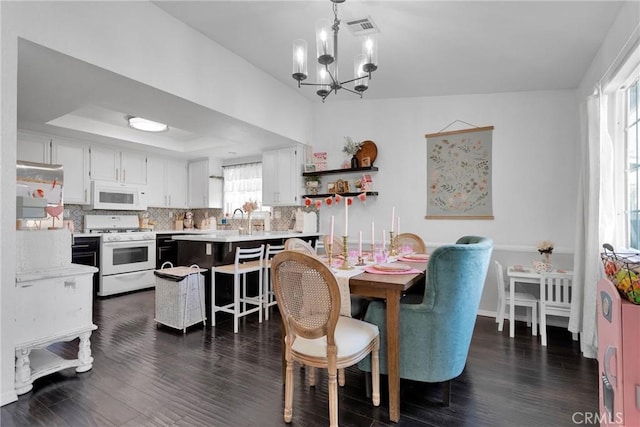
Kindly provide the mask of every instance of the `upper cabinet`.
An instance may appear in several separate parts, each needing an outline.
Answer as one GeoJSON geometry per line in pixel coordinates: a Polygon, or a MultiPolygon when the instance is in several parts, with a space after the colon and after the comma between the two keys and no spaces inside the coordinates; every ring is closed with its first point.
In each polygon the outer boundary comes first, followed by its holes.
{"type": "Polygon", "coordinates": [[[88,204],[90,199],[89,160],[89,145],[60,138],[53,139],[47,136],[25,132],[18,132],[17,143],[17,159],[27,161],[50,164],[59,164],[63,166],[64,177],[63,184],[63,202],[69,204],[88,204]]]}
{"type": "Polygon", "coordinates": [[[209,175],[208,160],[199,160],[201,161],[190,162],[188,165],[188,204],[189,208],[209,208],[209,185],[208,187],[209,175]]]}
{"type": "Polygon", "coordinates": [[[295,205],[299,203],[300,198],[299,194],[301,186],[301,180],[300,176],[302,156],[298,147],[289,147],[280,149],[265,151],[263,154],[262,169],[263,173],[262,189],[262,204],[268,206],[272,206],[295,205]]]}
{"type": "Polygon", "coordinates": [[[92,146],[90,152],[91,179],[123,183],[138,184],[147,185],[147,158],[145,154],[136,152],[124,151],[104,146],[92,146]]]}
{"type": "Polygon", "coordinates": [[[154,207],[187,208],[187,195],[186,190],[188,185],[187,170],[187,162],[185,161],[149,156],[147,160],[148,202],[148,206],[154,207]]]}

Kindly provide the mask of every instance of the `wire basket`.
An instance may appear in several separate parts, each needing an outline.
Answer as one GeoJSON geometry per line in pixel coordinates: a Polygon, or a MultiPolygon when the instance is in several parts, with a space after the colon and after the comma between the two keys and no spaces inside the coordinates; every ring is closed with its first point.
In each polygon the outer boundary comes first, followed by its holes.
{"type": "Polygon", "coordinates": [[[615,285],[621,295],[626,299],[635,304],[640,304],[640,253],[635,252],[621,253],[616,253],[611,245],[605,243],[603,246],[604,250],[601,254],[601,258],[603,262],[605,273],[610,281],[615,285]]]}

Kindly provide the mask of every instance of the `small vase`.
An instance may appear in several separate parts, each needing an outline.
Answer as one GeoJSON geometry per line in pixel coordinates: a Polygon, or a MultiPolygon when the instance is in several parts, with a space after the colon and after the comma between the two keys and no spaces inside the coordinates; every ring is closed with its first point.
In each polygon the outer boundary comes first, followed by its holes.
{"type": "Polygon", "coordinates": [[[251,213],[248,213],[247,218],[246,233],[249,235],[253,234],[252,233],[252,224],[251,213]]]}
{"type": "Polygon", "coordinates": [[[359,168],[359,162],[358,158],[354,155],[351,159],[351,168],[359,168]]]}

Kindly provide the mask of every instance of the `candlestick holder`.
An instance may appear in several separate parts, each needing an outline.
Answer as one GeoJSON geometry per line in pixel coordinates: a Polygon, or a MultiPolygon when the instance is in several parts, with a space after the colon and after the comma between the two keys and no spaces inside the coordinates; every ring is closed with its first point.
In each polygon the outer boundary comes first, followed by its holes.
{"type": "Polygon", "coordinates": [[[330,243],[329,242],[326,246],[326,251],[328,259],[328,264],[331,269],[332,266],[332,246],[334,246],[330,243]]]}
{"type": "Polygon", "coordinates": [[[348,241],[347,243],[348,236],[343,236],[343,258],[344,258],[342,266],[338,269],[345,270],[349,270],[355,268],[349,264],[348,251],[348,241]]]}
{"type": "Polygon", "coordinates": [[[365,265],[363,256],[362,255],[361,253],[358,257],[358,264],[357,262],[356,266],[363,266],[365,265]]]}
{"type": "Polygon", "coordinates": [[[371,252],[369,257],[369,261],[373,262],[375,259],[375,244],[376,243],[372,242],[371,247],[371,252]]]}
{"type": "Polygon", "coordinates": [[[389,256],[397,256],[398,254],[398,252],[396,247],[396,243],[394,238],[394,234],[396,234],[392,231],[389,232],[390,237],[389,248],[389,256]]]}

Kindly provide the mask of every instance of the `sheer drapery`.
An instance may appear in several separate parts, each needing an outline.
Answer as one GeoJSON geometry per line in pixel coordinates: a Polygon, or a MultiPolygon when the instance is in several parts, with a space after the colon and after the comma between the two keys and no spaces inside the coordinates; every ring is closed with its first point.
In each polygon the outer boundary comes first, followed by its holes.
{"type": "Polygon", "coordinates": [[[576,238],[574,258],[574,281],[569,331],[581,333],[581,351],[585,357],[597,358],[596,293],[597,281],[604,276],[600,255],[604,241],[616,245],[615,232],[616,217],[615,210],[614,149],[606,127],[606,100],[598,89],[596,94],[589,97],[581,109],[582,139],[581,171],[579,184],[576,226],[576,238]]]}
{"type": "Polygon", "coordinates": [[[260,210],[262,207],[262,163],[250,163],[223,167],[224,187],[224,200],[225,212],[231,215],[236,208],[242,209],[242,205],[249,200],[257,202],[260,210]]]}

